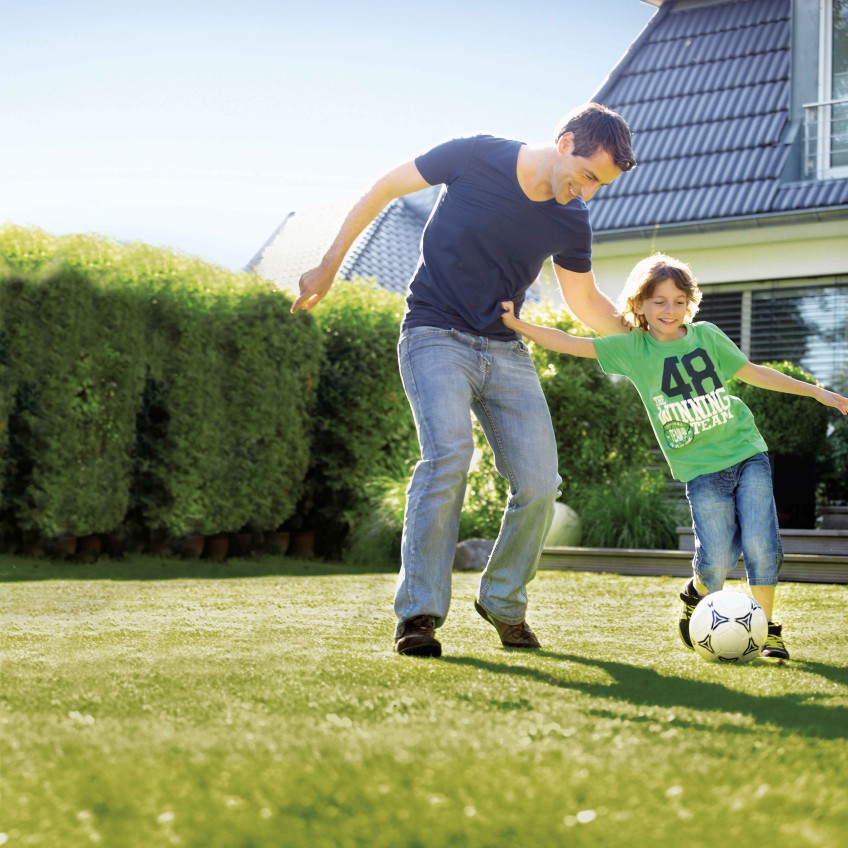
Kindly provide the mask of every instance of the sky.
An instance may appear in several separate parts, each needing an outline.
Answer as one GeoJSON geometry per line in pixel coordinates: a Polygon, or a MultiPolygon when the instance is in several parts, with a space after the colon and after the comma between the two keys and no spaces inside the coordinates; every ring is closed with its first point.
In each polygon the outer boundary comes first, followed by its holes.
{"type": "Polygon", "coordinates": [[[234,271],[245,267],[289,213],[301,209],[355,201],[381,173],[450,137],[484,131],[533,143],[547,142],[559,117],[591,98],[657,10],[638,0],[333,0],[0,0],[0,222],[39,227],[56,235],[93,232],[120,241],[142,241],[190,254],[234,271]]]}

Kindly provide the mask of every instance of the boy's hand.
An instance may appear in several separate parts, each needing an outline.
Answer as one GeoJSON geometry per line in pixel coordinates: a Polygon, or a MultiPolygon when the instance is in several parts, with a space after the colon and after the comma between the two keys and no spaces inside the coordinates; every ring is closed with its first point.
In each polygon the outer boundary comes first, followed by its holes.
{"type": "Polygon", "coordinates": [[[504,310],[504,314],[502,316],[502,320],[505,325],[511,329],[515,329],[518,321],[514,313],[514,305],[512,301],[503,301],[501,304],[504,310]]]}
{"type": "Polygon", "coordinates": [[[817,396],[817,400],[824,405],[833,407],[837,409],[844,415],[848,414],[848,398],[840,395],[834,392],[823,389],[817,396]]]}

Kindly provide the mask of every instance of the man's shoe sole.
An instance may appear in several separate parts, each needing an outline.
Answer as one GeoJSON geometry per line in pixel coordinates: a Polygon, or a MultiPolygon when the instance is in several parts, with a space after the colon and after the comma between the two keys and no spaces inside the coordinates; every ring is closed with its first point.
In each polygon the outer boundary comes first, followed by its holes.
{"type": "Polygon", "coordinates": [[[426,642],[408,647],[400,648],[396,643],[395,650],[400,655],[422,657],[440,657],[442,653],[441,645],[436,639],[431,642],[426,642]]]}

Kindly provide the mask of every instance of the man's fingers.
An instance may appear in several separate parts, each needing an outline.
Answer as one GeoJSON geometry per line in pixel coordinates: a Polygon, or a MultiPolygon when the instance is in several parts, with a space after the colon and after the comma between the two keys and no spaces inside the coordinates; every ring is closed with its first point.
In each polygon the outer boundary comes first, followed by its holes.
{"type": "Polygon", "coordinates": [[[320,300],[321,296],[316,293],[311,292],[302,294],[295,300],[290,310],[291,313],[293,314],[302,309],[309,312],[320,300]]]}

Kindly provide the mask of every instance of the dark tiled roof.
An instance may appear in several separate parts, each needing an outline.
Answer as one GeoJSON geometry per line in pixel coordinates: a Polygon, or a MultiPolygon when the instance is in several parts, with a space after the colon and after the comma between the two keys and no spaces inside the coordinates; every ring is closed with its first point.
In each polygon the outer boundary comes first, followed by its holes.
{"type": "MultiPolygon", "coordinates": [[[[355,243],[340,270],[340,276],[346,279],[375,277],[384,288],[404,293],[418,262],[421,233],[441,187],[435,186],[393,201],[382,211],[355,243]]],[[[346,213],[346,206],[336,205],[303,210],[289,215],[245,268],[265,277],[290,292],[297,292],[300,274],[317,265],[332,240],[346,213]]]]}
{"type": "Polygon", "coordinates": [[[383,288],[404,294],[419,260],[421,235],[441,187],[434,186],[424,190],[393,201],[375,219],[352,250],[340,269],[340,276],[346,279],[375,277],[383,288]]]}
{"type": "Polygon", "coordinates": [[[791,0],[735,0],[731,2],[695,6],[666,2],[594,98],[624,114],[634,133],[634,148],[640,165],[590,201],[595,234],[709,223],[848,207],[848,180],[789,182],[782,178],[787,166],[798,127],[791,123],[791,0]]]}

